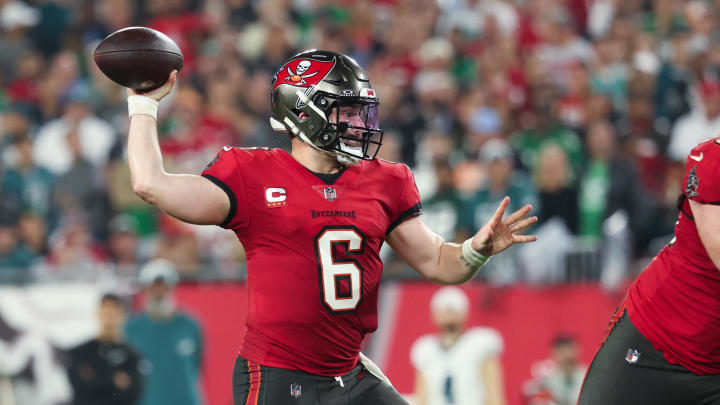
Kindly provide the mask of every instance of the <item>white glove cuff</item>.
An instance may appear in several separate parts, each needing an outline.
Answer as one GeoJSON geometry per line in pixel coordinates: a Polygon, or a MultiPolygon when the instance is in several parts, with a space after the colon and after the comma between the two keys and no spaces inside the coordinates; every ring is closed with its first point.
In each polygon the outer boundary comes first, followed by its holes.
{"type": "Polygon", "coordinates": [[[127,97],[128,103],[128,113],[130,118],[134,115],[146,115],[151,117],[157,121],[158,101],[146,96],[138,95],[132,95],[127,97]]]}
{"type": "Polygon", "coordinates": [[[462,247],[462,255],[465,260],[472,266],[478,268],[483,266],[489,261],[491,256],[485,256],[480,253],[472,248],[471,244],[472,238],[470,238],[463,242],[462,247]]]}

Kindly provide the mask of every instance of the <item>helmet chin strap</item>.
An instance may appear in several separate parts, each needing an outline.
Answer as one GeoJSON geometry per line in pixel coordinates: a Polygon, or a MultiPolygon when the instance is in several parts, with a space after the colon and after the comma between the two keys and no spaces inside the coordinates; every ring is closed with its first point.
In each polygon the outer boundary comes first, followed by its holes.
{"type": "Polygon", "coordinates": [[[321,148],[313,144],[302,131],[299,131],[298,136],[301,141],[308,144],[315,149],[328,155],[335,157],[339,163],[340,163],[344,166],[358,165],[362,159],[361,158],[347,154],[355,152],[358,153],[362,153],[362,149],[359,147],[351,147],[345,144],[343,139],[340,139],[339,144],[341,151],[333,150],[329,151],[321,148]],[[348,152],[343,154],[343,151],[348,152]]]}
{"type": "Polygon", "coordinates": [[[337,158],[336,153],[332,151],[325,150],[317,146],[308,139],[304,132],[300,131],[297,135],[301,141],[309,145],[316,150],[337,158]]]}
{"type": "MultiPolygon", "coordinates": [[[[338,162],[345,166],[358,164],[361,159],[339,151],[328,151],[317,146],[312,142],[310,140],[300,128],[295,125],[291,120],[286,118],[285,123],[282,128],[286,131],[290,131],[292,134],[296,135],[299,140],[309,145],[313,148],[318,151],[336,158],[338,162]]],[[[347,146],[341,138],[340,143],[340,149],[350,152],[361,151],[361,148],[355,148],[347,146]]]]}
{"type": "Polygon", "coordinates": [[[353,147],[346,145],[343,139],[340,139],[339,144],[340,149],[346,153],[341,152],[337,151],[334,153],[338,161],[342,164],[346,166],[351,165],[355,165],[359,164],[362,159],[358,157],[350,155],[349,153],[361,154],[362,154],[362,147],[353,147]]]}

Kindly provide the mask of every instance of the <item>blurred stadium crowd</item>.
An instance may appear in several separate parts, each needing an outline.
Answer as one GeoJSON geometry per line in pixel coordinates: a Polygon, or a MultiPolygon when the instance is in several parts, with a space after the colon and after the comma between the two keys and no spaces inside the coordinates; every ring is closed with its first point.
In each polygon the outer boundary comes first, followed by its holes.
{"type": "MultiPolygon", "coordinates": [[[[541,221],[534,231],[542,241],[494,261],[483,277],[500,285],[518,282],[551,283],[578,280],[600,281],[613,288],[632,275],[671,238],[685,156],[695,144],[720,133],[720,48],[711,46],[720,33],[720,0],[633,0],[260,0],[0,0],[0,280],[17,281],[117,277],[132,279],[142,263],[159,256],[175,263],[184,278],[241,278],[243,253],[233,234],[215,227],[192,227],[160,214],[132,194],[124,147],[128,122],[124,90],[106,79],[93,64],[92,54],[99,41],[115,30],[132,25],[150,26],[171,36],[182,48],[186,60],[176,90],[160,107],[161,144],[168,172],[199,173],[223,145],[289,147],[287,137],[272,132],[268,123],[270,82],[274,69],[295,52],[312,47],[348,53],[367,69],[381,101],[381,123],[386,132],[380,157],[412,166],[424,203],[426,222],[445,238],[461,240],[480,226],[505,194],[512,196],[512,210],[531,202],[541,221]]],[[[387,276],[413,274],[388,256],[387,276]]]]}

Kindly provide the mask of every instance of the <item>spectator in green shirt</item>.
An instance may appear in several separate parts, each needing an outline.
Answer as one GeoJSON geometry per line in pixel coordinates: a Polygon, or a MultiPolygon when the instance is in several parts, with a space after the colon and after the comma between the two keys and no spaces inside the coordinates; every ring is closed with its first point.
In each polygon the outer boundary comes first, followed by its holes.
{"type": "MultiPolygon", "coordinates": [[[[534,210],[540,211],[536,191],[530,178],[514,168],[514,151],[504,139],[496,138],[487,141],[481,149],[479,157],[481,161],[487,168],[487,174],[485,182],[477,192],[463,201],[460,217],[460,228],[466,231],[476,229],[487,221],[492,215],[495,208],[505,196],[509,196],[511,200],[507,210],[517,210],[528,204],[532,205],[534,210]]],[[[516,281],[522,277],[522,273],[518,267],[515,249],[509,249],[505,257],[497,257],[489,262],[482,273],[488,276],[489,281],[495,284],[508,284],[516,281]]]]}
{"type": "Polygon", "coordinates": [[[8,282],[27,281],[30,277],[30,267],[37,257],[34,253],[29,250],[19,239],[17,224],[17,218],[13,217],[10,212],[0,213],[0,282],[8,282]]]}
{"type": "Polygon", "coordinates": [[[551,143],[556,144],[563,148],[568,156],[573,173],[577,173],[581,168],[583,157],[582,143],[577,134],[565,126],[558,120],[555,108],[557,97],[557,90],[553,85],[538,85],[533,91],[532,106],[530,117],[527,121],[531,123],[527,128],[513,134],[510,140],[513,147],[517,152],[522,165],[529,170],[533,170],[538,162],[540,154],[544,147],[551,143]]]}
{"type": "Polygon", "coordinates": [[[128,343],[135,347],[146,360],[147,370],[143,370],[147,374],[145,390],[140,405],[198,405],[202,403],[199,377],[201,372],[203,352],[203,340],[200,326],[193,318],[177,309],[173,299],[173,290],[178,280],[178,276],[173,264],[163,259],[157,259],[146,264],[140,272],[139,281],[144,288],[146,311],[136,315],[127,322],[126,333],[128,343]]]}
{"type": "Polygon", "coordinates": [[[649,197],[644,191],[637,174],[637,170],[620,155],[617,145],[618,139],[614,128],[608,121],[597,121],[590,125],[587,137],[587,152],[588,158],[583,171],[579,178],[578,223],[578,235],[593,240],[600,240],[603,236],[603,222],[612,214],[619,211],[624,211],[630,221],[629,225],[634,236],[641,235],[650,220],[648,211],[649,197]]]}
{"type": "Polygon", "coordinates": [[[452,168],[447,159],[439,158],[433,162],[437,183],[437,188],[431,197],[423,201],[423,216],[428,227],[447,241],[454,241],[458,240],[457,233],[459,222],[459,218],[461,198],[453,183],[453,175],[452,168]]]}
{"type": "Polygon", "coordinates": [[[51,172],[35,163],[32,156],[33,142],[28,134],[14,136],[12,142],[13,152],[16,157],[13,165],[0,178],[0,192],[4,198],[15,200],[19,206],[40,216],[47,221],[51,221],[52,205],[52,190],[55,177],[51,172]]]}

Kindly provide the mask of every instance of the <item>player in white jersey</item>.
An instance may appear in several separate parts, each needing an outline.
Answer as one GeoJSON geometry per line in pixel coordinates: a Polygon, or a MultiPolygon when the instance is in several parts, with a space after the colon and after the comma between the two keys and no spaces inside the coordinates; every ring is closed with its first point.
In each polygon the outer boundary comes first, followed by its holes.
{"type": "Polygon", "coordinates": [[[467,296],[457,287],[443,287],[431,299],[431,310],[434,322],[438,328],[438,333],[422,336],[414,344],[411,350],[411,360],[416,370],[415,395],[414,404],[419,405],[502,405],[506,403],[503,384],[502,371],[499,356],[503,349],[503,341],[501,335],[494,329],[483,327],[474,327],[466,330],[465,326],[469,310],[469,302],[467,296]]]}

